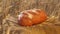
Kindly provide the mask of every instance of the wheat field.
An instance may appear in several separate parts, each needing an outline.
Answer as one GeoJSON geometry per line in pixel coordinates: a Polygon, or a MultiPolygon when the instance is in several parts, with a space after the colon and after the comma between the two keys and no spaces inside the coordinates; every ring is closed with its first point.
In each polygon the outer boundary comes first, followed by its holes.
{"type": "Polygon", "coordinates": [[[0,34],[60,34],[60,0],[0,0],[0,34]],[[18,24],[17,17],[20,12],[25,10],[29,10],[30,9],[41,9],[45,10],[48,16],[47,18],[48,18],[46,21],[40,24],[39,24],[32,26],[28,27],[30,26],[25,27],[23,26],[19,26],[18,24]]]}

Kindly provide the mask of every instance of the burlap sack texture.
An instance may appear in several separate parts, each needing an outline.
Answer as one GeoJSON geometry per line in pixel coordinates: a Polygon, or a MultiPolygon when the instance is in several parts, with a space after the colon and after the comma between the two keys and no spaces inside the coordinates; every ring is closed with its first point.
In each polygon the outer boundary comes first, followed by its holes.
{"type": "Polygon", "coordinates": [[[0,34],[60,34],[60,13],[59,15],[60,11],[60,0],[0,0],[0,34]],[[30,27],[26,26],[28,27],[19,26],[17,23],[17,16],[21,11],[28,10],[29,9],[41,9],[45,10],[48,16],[48,19],[44,22],[41,24],[35,25],[30,27]]]}

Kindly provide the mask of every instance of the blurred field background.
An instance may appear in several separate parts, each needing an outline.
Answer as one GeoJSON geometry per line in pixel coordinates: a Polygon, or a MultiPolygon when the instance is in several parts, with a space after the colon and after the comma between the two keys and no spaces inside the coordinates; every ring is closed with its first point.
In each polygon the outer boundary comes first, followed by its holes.
{"type": "Polygon", "coordinates": [[[0,34],[60,34],[60,0],[0,0],[0,34]],[[45,10],[48,16],[48,19],[46,21],[41,24],[35,25],[30,27],[26,26],[28,27],[19,26],[17,23],[17,16],[21,11],[28,10],[29,9],[41,9],[45,10]]]}

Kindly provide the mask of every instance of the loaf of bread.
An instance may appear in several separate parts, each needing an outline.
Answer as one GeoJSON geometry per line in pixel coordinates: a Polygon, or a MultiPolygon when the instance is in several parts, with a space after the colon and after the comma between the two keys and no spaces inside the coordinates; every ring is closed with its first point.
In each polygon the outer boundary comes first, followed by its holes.
{"type": "Polygon", "coordinates": [[[47,14],[45,13],[46,12],[40,9],[33,9],[31,10],[26,10],[21,12],[18,16],[18,24],[24,26],[30,26],[42,23],[43,22],[47,19],[47,14]]]}

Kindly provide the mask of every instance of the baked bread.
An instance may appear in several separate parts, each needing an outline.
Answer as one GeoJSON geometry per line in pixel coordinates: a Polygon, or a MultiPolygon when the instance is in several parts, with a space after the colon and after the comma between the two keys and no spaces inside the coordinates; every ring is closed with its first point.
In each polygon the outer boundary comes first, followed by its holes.
{"type": "Polygon", "coordinates": [[[31,10],[26,10],[21,12],[18,16],[18,24],[24,26],[31,26],[37,24],[39,24],[43,22],[47,19],[47,14],[42,10],[38,9],[35,9],[31,10]]]}

